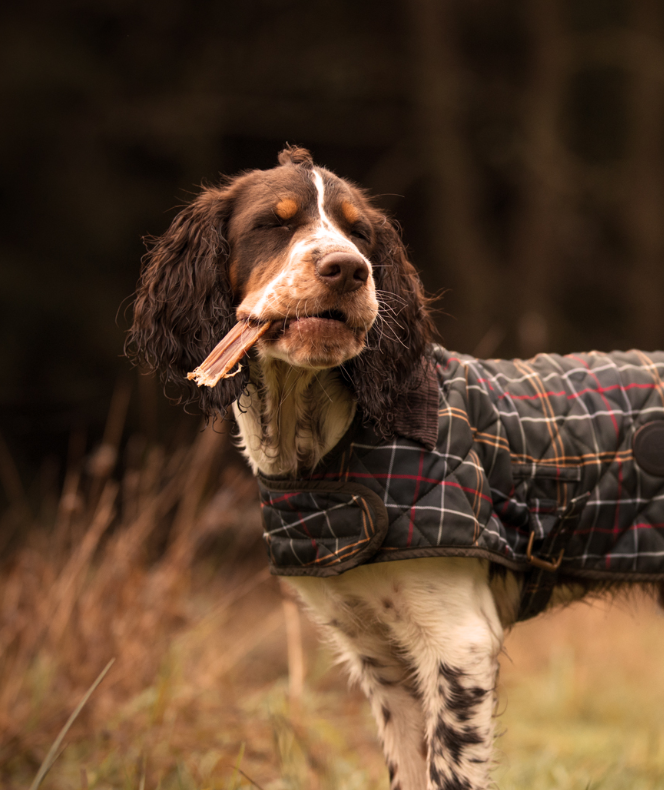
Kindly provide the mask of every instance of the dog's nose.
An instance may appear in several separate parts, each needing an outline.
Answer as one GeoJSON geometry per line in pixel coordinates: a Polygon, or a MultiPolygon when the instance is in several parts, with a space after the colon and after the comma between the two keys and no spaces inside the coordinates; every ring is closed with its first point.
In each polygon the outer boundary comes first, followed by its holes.
{"type": "Polygon", "coordinates": [[[326,255],[317,262],[315,269],[318,276],[327,286],[342,293],[352,292],[367,282],[369,274],[369,268],[365,261],[358,255],[351,252],[334,252],[326,255]]]}

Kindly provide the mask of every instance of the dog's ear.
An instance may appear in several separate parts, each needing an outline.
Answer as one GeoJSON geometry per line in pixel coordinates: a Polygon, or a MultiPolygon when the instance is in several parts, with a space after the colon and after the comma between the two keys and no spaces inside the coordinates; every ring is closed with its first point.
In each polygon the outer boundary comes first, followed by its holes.
{"type": "Polygon", "coordinates": [[[391,435],[399,418],[399,410],[405,408],[410,395],[425,385],[428,373],[427,357],[435,327],[428,311],[429,300],[425,295],[418,273],[408,259],[407,253],[399,234],[387,217],[376,210],[373,219],[376,242],[371,258],[378,300],[380,305],[378,317],[368,334],[365,350],[345,366],[363,413],[374,420],[383,434],[391,435]]]}
{"type": "Polygon", "coordinates": [[[180,390],[180,401],[198,402],[202,412],[208,417],[225,410],[241,393],[248,381],[246,366],[237,376],[220,381],[215,388],[197,387],[186,379],[186,374],[198,366],[235,323],[235,313],[227,269],[229,249],[223,233],[232,209],[232,198],[229,188],[208,188],[178,214],[165,234],[155,240],[145,257],[135,299],[133,323],[124,349],[127,355],[149,371],[158,371],[165,384],[174,383],[180,390]]]}

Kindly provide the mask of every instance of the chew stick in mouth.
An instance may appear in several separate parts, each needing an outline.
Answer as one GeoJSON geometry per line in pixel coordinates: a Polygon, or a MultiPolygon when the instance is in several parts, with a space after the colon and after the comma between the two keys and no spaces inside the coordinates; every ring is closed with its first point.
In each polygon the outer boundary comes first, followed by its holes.
{"type": "Polygon", "coordinates": [[[217,345],[203,362],[194,371],[187,374],[187,379],[194,380],[199,387],[204,385],[210,387],[216,386],[220,379],[232,377],[235,373],[230,372],[255,343],[271,326],[271,322],[257,323],[251,323],[247,320],[241,320],[233,327],[217,345]]]}

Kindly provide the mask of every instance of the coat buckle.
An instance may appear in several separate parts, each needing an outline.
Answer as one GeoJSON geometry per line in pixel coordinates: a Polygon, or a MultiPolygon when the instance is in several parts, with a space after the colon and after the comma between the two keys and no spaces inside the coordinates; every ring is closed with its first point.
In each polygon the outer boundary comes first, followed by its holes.
{"type": "Polygon", "coordinates": [[[561,564],[564,554],[564,549],[562,549],[557,559],[553,562],[540,559],[532,554],[532,549],[535,537],[535,533],[531,531],[527,549],[527,559],[533,566],[546,571],[553,572],[557,571],[561,564]]]}

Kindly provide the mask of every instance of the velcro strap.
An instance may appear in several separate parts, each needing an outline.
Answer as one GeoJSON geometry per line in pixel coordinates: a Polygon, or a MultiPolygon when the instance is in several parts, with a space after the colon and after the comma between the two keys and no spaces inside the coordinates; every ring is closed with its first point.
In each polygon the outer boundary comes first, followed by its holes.
{"type": "Polygon", "coordinates": [[[281,575],[333,576],[368,561],[379,549],[387,533],[388,525],[387,511],[379,496],[364,486],[354,483],[298,480],[278,481],[259,478],[259,485],[264,532],[273,573],[281,575]]]}

